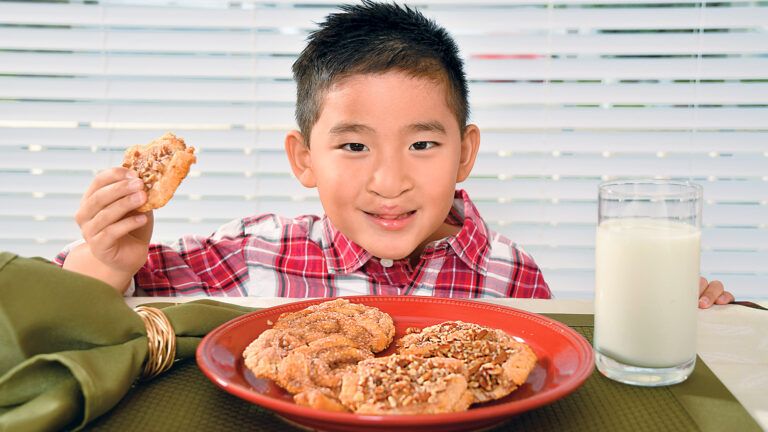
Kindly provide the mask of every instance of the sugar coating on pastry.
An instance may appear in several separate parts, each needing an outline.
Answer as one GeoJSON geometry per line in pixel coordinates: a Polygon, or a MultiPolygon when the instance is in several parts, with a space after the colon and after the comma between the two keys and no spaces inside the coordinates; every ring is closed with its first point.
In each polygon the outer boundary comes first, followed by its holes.
{"type": "Polygon", "coordinates": [[[339,397],[342,403],[353,412],[360,414],[393,414],[397,415],[447,413],[467,410],[473,400],[472,393],[468,390],[466,365],[459,360],[444,358],[425,358],[417,356],[396,354],[389,356],[365,360],[359,363],[354,371],[344,375],[339,397]]]}
{"type": "Polygon", "coordinates": [[[279,386],[294,395],[294,400],[297,404],[330,411],[348,411],[338,399],[343,374],[354,368],[360,361],[373,357],[373,349],[382,350],[390,344],[394,335],[394,324],[391,317],[376,308],[352,303],[344,299],[337,299],[306,308],[297,312],[282,314],[271,328],[261,333],[243,352],[244,364],[256,377],[271,379],[279,386]]]}
{"type": "Polygon", "coordinates": [[[524,383],[535,366],[537,358],[534,352],[527,344],[517,341],[501,330],[461,321],[449,321],[419,330],[412,330],[398,341],[398,353],[432,357],[454,358],[463,361],[468,369],[468,385],[474,396],[475,402],[484,402],[504,397],[524,383]]]}
{"type": "Polygon", "coordinates": [[[361,361],[373,357],[373,353],[366,348],[361,348],[354,342],[342,335],[336,334],[315,340],[306,345],[294,349],[278,364],[276,381],[279,386],[294,394],[303,392],[307,390],[320,388],[328,389],[330,395],[337,395],[341,388],[342,376],[353,368],[361,361]]]}
{"type": "Polygon", "coordinates": [[[245,366],[258,378],[264,378],[276,380],[278,376],[278,368],[280,363],[292,350],[307,345],[307,340],[301,332],[285,329],[281,330],[269,329],[260,334],[259,337],[249,344],[243,352],[245,366]]]}
{"type": "Polygon", "coordinates": [[[187,147],[184,140],[171,133],[167,133],[145,145],[136,145],[129,148],[125,151],[122,166],[136,171],[144,183],[147,200],[137,211],[144,212],[164,206],[171,198],[182,181],[188,174],[191,164],[195,163],[194,147],[187,147]]]}
{"type": "Polygon", "coordinates": [[[312,388],[293,395],[293,399],[296,404],[326,411],[345,412],[349,411],[339,400],[337,396],[332,394],[329,390],[322,388],[312,388]]]}
{"type": "Polygon", "coordinates": [[[394,322],[389,315],[374,307],[349,302],[347,299],[340,298],[308,307],[300,311],[282,314],[274,325],[274,329],[302,329],[307,339],[314,340],[332,334],[340,334],[354,341],[359,347],[363,347],[375,352],[383,350],[392,342],[395,332],[394,322]]]}

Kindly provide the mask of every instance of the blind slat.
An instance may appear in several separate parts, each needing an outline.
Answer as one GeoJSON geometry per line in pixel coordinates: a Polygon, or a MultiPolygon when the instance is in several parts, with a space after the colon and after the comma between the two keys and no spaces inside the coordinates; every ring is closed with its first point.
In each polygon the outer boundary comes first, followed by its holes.
{"type": "MultiPolygon", "coordinates": [[[[151,82],[145,79],[116,81],[103,78],[66,78],[26,77],[0,77],[0,98],[9,99],[47,99],[78,100],[82,101],[115,99],[129,101],[183,101],[206,102],[241,102],[278,103],[293,102],[295,98],[295,87],[293,83],[283,82],[259,82],[239,80],[172,80],[159,79],[151,82]]],[[[747,93],[742,93],[745,98],[749,97],[747,93]]]]}
{"type": "MultiPolygon", "coordinates": [[[[489,7],[479,9],[465,10],[443,5],[424,9],[425,14],[455,32],[477,31],[474,22],[482,22],[484,30],[489,32],[570,28],[585,29],[690,29],[695,24],[704,28],[746,28],[762,26],[768,19],[765,9],[747,6],[707,8],[700,12],[699,22],[692,21],[690,10],[652,7],[627,9],[623,8],[565,8],[547,9],[544,2],[543,7],[512,9],[489,7]]],[[[0,4],[0,23],[35,25],[112,26],[142,26],[162,28],[167,27],[240,29],[293,27],[297,26],[308,27],[306,23],[319,22],[328,12],[333,12],[334,8],[291,8],[288,12],[280,8],[270,9],[261,9],[253,13],[245,13],[238,9],[194,8],[186,9],[158,6],[82,5],[78,4],[60,5],[50,4],[46,5],[6,2],[0,4]]]]}
{"type": "Polygon", "coordinates": [[[648,58],[644,59],[628,58],[626,59],[562,59],[537,61],[527,60],[469,60],[466,64],[467,74],[477,80],[492,81],[517,80],[599,80],[607,81],[614,80],[663,80],[678,79],[682,80],[707,79],[725,80],[746,79],[762,79],[768,67],[768,58],[707,58],[699,59],[677,58],[648,58]]]}
{"type": "MultiPolygon", "coordinates": [[[[211,81],[125,80],[115,81],[103,78],[82,79],[62,78],[0,77],[0,98],[7,99],[75,100],[170,101],[286,103],[295,101],[295,84],[286,82],[211,81]]],[[[671,84],[641,84],[625,83],[609,85],[602,84],[576,83],[553,84],[547,87],[529,83],[497,83],[476,82],[469,85],[471,106],[492,105],[571,104],[684,104],[695,102],[702,104],[764,104],[768,99],[768,83],[718,83],[696,84],[683,83],[671,84]]]]}
{"type": "MultiPolygon", "coordinates": [[[[504,108],[480,107],[473,112],[473,120],[483,127],[513,129],[559,129],[563,128],[640,130],[645,129],[724,129],[728,128],[764,130],[768,108],[628,108],[611,110],[599,108],[504,108]]],[[[160,106],[152,104],[136,105],[89,103],[5,102],[0,102],[0,119],[7,123],[31,121],[110,122],[143,124],[150,123],[180,125],[192,123],[226,126],[235,125],[250,125],[254,127],[294,128],[294,110],[291,106],[258,107],[233,105],[215,107],[166,104],[160,106]]]]}
{"type": "Polygon", "coordinates": [[[7,74],[34,75],[102,75],[125,76],[170,77],[196,77],[250,79],[257,78],[291,79],[290,70],[293,59],[276,57],[252,57],[188,56],[171,56],[167,57],[147,55],[105,56],[95,54],[27,53],[16,53],[0,52],[0,73],[7,74]]]}
{"type": "MultiPolygon", "coordinates": [[[[466,61],[467,75],[474,80],[491,81],[534,80],[664,80],[680,79],[685,80],[702,79],[732,80],[741,79],[762,79],[768,67],[768,58],[714,58],[692,59],[687,58],[641,59],[636,58],[524,60],[507,59],[491,60],[471,58],[466,61]]],[[[0,74],[40,75],[110,75],[114,76],[231,78],[242,79],[267,78],[289,80],[293,59],[281,58],[247,58],[206,56],[192,57],[182,56],[171,58],[140,55],[112,56],[108,58],[88,54],[16,53],[0,52],[0,74]]]]}
{"type": "MultiPolygon", "coordinates": [[[[264,34],[251,32],[169,31],[150,30],[139,33],[129,30],[74,29],[44,28],[0,28],[0,49],[27,50],[100,51],[114,53],[128,52],[193,53],[203,52],[219,54],[282,54],[297,55],[303,47],[305,34],[264,34]]],[[[768,34],[752,33],[637,33],[633,34],[613,34],[583,35],[577,34],[555,35],[548,34],[530,35],[457,35],[455,39],[467,57],[482,54],[508,54],[531,55],[557,54],[604,55],[648,55],[711,54],[758,54],[768,52],[768,34]]]]}

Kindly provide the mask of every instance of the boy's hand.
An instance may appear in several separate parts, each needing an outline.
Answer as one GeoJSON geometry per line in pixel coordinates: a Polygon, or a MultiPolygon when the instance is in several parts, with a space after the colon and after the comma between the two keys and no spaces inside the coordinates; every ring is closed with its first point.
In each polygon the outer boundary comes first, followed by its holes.
{"type": "Polygon", "coordinates": [[[735,300],[734,296],[729,292],[725,291],[722,283],[718,280],[714,280],[710,282],[704,277],[700,277],[699,292],[699,308],[704,309],[711,307],[714,304],[722,305],[727,304],[735,300]]]}
{"type": "Polygon", "coordinates": [[[117,272],[133,275],[146,262],[149,242],[151,238],[153,226],[153,217],[151,212],[137,214],[134,210],[141,206],[147,199],[142,180],[138,178],[136,172],[120,167],[116,167],[98,173],[82,198],[80,207],[74,217],[80,228],[91,254],[103,264],[117,272]]]}

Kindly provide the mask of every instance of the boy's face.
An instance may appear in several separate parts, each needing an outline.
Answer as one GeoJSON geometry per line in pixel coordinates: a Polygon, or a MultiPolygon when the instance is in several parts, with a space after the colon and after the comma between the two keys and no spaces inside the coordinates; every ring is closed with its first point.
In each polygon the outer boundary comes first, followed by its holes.
{"type": "Polygon", "coordinates": [[[420,253],[426,243],[455,233],[459,229],[443,224],[453,202],[455,185],[467,177],[473,165],[479,144],[479,130],[473,125],[468,126],[463,137],[454,113],[448,106],[445,84],[434,80],[412,77],[400,72],[389,72],[381,74],[355,75],[336,84],[325,95],[320,116],[311,133],[311,149],[305,146],[299,131],[290,132],[286,139],[286,149],[295,174],[306,187],[318,187],[320,200],[329,219],[348,238],[379,258],[400,259],[420,253]]]}

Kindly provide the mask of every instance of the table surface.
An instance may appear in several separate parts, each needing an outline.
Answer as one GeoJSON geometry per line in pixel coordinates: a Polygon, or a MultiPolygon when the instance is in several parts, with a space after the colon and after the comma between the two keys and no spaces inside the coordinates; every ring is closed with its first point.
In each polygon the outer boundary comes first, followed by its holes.
{"type": "MultiPolygon", "coordinates": [[[[709,367],[755,419],[763,429],[768,430],[768,311],[754,309],[736,305],[712,306],[712,308],[698,311],[698,354],[709,367]]],[[[578,300],[488,299],[481,300],[538,313],[592,314],[594,310],[592,301],[578,300]]],[[[264,308],[305,299],[239,297],[221,298],[216,296],[215,300],[256,308],[264,308]]],[[[162,302],[180,303],[198,299],[201,297],[131,297],[126,299],[127,304],[132,307],[143,303],[162,302]]],[[[762,302],[766,307],[768,302],[762,302]]]]}

